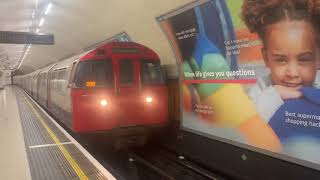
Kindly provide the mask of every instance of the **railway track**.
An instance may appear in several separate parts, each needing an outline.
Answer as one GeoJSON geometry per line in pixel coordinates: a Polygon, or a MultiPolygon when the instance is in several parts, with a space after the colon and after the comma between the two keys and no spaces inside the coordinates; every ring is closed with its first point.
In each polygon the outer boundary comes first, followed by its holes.
{"type": "Polygon", "coordinates": [[[139,150],[132,152],[128,154],[129,160],[132,163],[137,167],[138,174],[140,179],[178,180],[227,180],[227,179],[217,174],[213,173],[186,159],[186,158],[175,153],[158,147],[159,148],[143,149],[143,151],[139,150]]]}

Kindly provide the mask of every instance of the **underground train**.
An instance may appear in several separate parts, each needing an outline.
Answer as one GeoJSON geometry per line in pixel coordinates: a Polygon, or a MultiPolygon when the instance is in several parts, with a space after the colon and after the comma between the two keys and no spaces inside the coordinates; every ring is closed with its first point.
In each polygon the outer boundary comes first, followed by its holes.
{"type": "Polygon", "coordinates": [[[111,132],[115,132],[120,129],[125,132],[135,132],[136,128],[156,129],[164,127],[169,123],[168,112],[168,92],[163,73],[161,69],[159,56],[151,49],[143,45],[132,42],[111,42],[103,45],[91,51],[50,65],[26,75],[18,76],[13,77],[14,83],[22,88],[36,101],[43,107],[52,114],[63,124],[73,132],[79,134],[111,132]]]}

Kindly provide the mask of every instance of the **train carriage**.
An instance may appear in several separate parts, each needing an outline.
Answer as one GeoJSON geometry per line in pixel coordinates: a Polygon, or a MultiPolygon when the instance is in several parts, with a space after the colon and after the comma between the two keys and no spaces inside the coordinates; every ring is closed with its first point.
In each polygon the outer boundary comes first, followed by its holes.
{"type": "Polygon", "coordinates": [[[27,75],[14,77],[14,81],[27,91],[37,101],[67,127],[71,130],[76,133],[94,134],[108,132],[116,132],[121,129],[121,133],[132,134],[136,128],[153,128],[162,127],[168,124],[168,92],[161,69],[159,56],[152,50],[142,45],[131,42],[113,42],[101,46],[87,53],[81,54],[51,65],[27,75]]]}
{"type": "Polygon", "coordinates": [[[69,128],[72,129],[72,111],[71,107],[72,105],[71,98],[70,93],[71,95],[71,89],[69,86],[70,75],[72,66],[78,61],[78,57],[72,57],[68,59],[60,62],[56,64],[49,69],[48,70],[48,90],[47,103],[48,101],[47,107],[53,114],[69,128]]]}

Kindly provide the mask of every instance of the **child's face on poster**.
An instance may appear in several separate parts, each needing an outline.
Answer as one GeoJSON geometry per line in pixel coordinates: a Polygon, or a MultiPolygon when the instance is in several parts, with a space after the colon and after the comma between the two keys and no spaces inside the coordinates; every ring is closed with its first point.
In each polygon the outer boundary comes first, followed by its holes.
{"type": "Polygon", "coordinates": [[[316,34],[310,22],[302,21],[296,21],[284,20],[267,27],[265,37],[265,46],[262,51],[266,65],[271,71],[271,77],[274,85],[280,85],[288,87],[294,87],[311,86],[314,82],[317,70],[317,66],[319,61],[318,57],[318,50],[316,42],[316,34]]]}

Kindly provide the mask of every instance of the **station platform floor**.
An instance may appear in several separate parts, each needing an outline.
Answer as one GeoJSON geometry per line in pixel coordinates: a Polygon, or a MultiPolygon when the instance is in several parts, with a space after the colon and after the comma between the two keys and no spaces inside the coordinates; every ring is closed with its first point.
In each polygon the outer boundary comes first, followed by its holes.
{"type": "Polygon", "coordinates": [[[92,156],[70,135],[58,124],[20,88],[13,86],[7,86],[3,89],[0,89],[0,142],[1,146],[0,151],[0,179],[13,180],[37,180],[52,179],[56,180],[61,179],[115,179],[109,171],[108,171],[92,156]]]}

